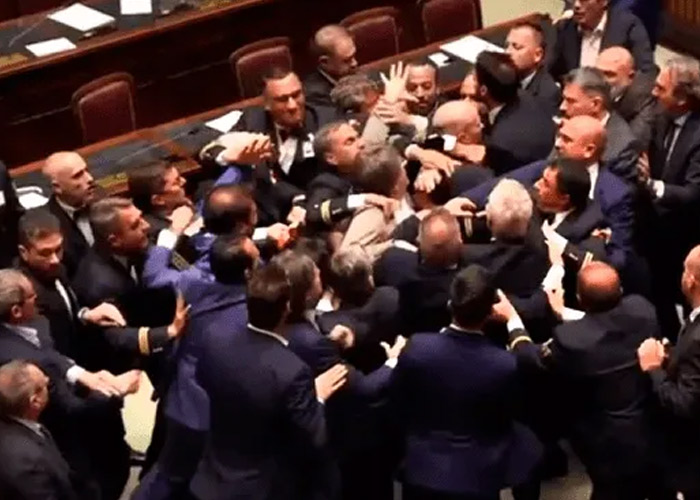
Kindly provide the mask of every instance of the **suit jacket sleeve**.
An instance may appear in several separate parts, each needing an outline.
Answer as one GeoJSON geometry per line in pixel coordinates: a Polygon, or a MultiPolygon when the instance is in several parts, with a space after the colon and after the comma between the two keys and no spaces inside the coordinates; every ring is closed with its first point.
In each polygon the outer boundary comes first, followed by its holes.
{"type": "MultiPolygon", "coordinates": [[[[363,249],[367,247],[377,247],[383,244],[386,246],[390,244],[389,237],[390,237],[384,215],[380,209],[376,207],[369,207],[358,212],[353,218],[346,232],[341,244],[341,249],[345,249],[353,246],[359,246],[363,249]]],[[[379,248],[373,248],[373,250],[379,250],[379,248]]]]}
{"type": "Polygon", "coordinates": [[[631,130],[640,143],[642,151],[647,151],[651,140],[653,124],[655,119],[655,115],[654,111],[655,107],[655,101],[651,95],[648,95],[639,103],[641,108],[637,114],[629,123],[631,130]]]}
{"type": "Polygon", "coordinates": [[[509,342],[511,351],[516,358],[518,370],[524,373],[529,373],[540,372],[548,369],[548,365],[542,350],[542,346],[529,340],[529,334],[524,329],[517,329],[509,333],[509,342]]]}
{"type": "MultiPolygon", "coordinates": [[[[677,379],[671,380],[663,369],[653,370],[651,374],[654,390],[662,407],[678,417],[695,419],[700,413],[700,340],[694,338],[689,346],[688,350],[679,361],[677,379]]],[[[692,332],[686,332],[688,336],[692,332]]]]}
{"type": "Polygon", "coordinates": [[[150,288],[155,288],[168,287],[177,288],[181,274],[179,270],[169,267],[172,251],[166,247],[158,246],[153,246],[149,249],[142,275],[143,283],[150,288]]]}
{"type": "Polygon", "coordinates": [[[690,206],[700,198],[700,149],[691,156],[687,167],[684,182],[682,185],[665,184],[663,197],[658,202],[661,207],[670,209],[690,206]]]}
{"type": "Polygon", "coordinates": [[[604,241],[600,238],[594,237],[590,237],[585,240],[577,244],[568,243],[564,250],[564,256],[579,269],[586,263],[587,263],[594,259],[603,261],[607,260],[605,245],[604,241]]]}
{"type": "Polygon", "coordinates": [[[170,343],[170,339],[167,333],[167,326],[157,327],[135,327],[127,326],[125,327],[112,327],[104,329],[104,335],[109,345],[118,350],[147,356],[153,354],[163,351],[170,343]]]}
{"type": "Polygon", "coordinates": [[[500,180],[505,178],[517,180],[527,186],[532,185],[541,176],[545,165],[541,162],[536,162],[516,169],[503,175],[489,180],[461,194],[460,196],[467,197],[472,201],[480,208],[484,207],[490,193],[500,180]]]}
{"type": "Polygon", "coordinates": [[[631,190],[628,190],[623,198],[613,206],[604,214],[612,232],[610,240],[606,248],[606,252],[609,263],[619,270],[624,269],[627,262],[628,255],[632,252],[633,244],[634,213],[633,206],[633,194],[631,190]]]}
{"type": "Polygon", "coordinates": [[[654,56],[646,29],[639,19],[634,17],[630,30],[628,34],[629,47],[634,59],[636,68],[641,72],[648,73],[654,71],[656,67],[654,60],[654,56]]]}
{"type": "Polygon", "coordinates": [[[304,367],[295,377],[285,391],[285,405],[288,417],[294,433],[298,439],[300,446],[313,452],[317,452],[323,449],[327,442],[327,434],[324,413],[324,405],[317,400],[312,374],[308,367],[304,367]]]}
{"type": "Polygon", "coordinates": [[[315,226],[327,227],[331,226],[336,222],[352,214],[354,210],[348,207],[348,196],[337,196],[337,191],[328,186],[319,186],[317,187],[312,187],[307,196],[306,209],[306,219],[309,224],[315,226]]]}

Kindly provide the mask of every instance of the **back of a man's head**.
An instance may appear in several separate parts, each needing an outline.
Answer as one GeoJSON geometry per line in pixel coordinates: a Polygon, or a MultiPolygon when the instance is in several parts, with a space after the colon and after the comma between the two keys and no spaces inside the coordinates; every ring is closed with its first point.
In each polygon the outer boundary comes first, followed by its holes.
{"type": "Polygon", "coordinates": [[[234,232],[243,226],[255,224],[254,219],[255,202],[249,189],[240,185],[223,185],[213,188],[206,198],[203,209],[203,220],[205,230],[216,235],[226,234],[234,232]]]}
{"type": "Polygon", "coordinates": [[[440,268],[454,266],[459,262],[462,242],[458,221],[449,211],[443,208],[436,208],[422,219],[419,229],[419,247],[422,261],[431,266],[440,268]]]}
{"type": "Polygon", "coordinates": [[[163,192],[165,188],[165,176],[168,169],[173,167],[163,162],[154,162],[128,171],[128,183],[129,195],[136,207],[145,212],[149,212],[152,208],[152,197],[163,192]]]}
{"type": "Polygon", "coordinates": [[[533,209],[532,198],[524,186],[517,181],[510,179],[502,179],[494,188],[490,194],[486,206],[486,216],[493,236],[498,240],[506,241],[523,239],[527,233],[533,209]]]}
{"type": "Polygon", "coordinates": [[[257,260],[257,250],[253,242],[248,237],[238,235],[229,234],[217,236],[210,250],[210,262],[211,270],[217,282],[224,284],[245,284],[247,272],[253,269],[257,260]]]}
{"type": "Polygon", "coordinates": [[[467,267],[459,272],[455,277],[450,288],[450,307],[454,322],[461,327],[469,329],[479,329],[491,314],[493,305],[497,302],[497,291],[493,284],[493,279],[490,273],[486,268],[475,264],[467,267]]]}
{"type": "Polygon", "coordinates": [[[588,165],[584,161],[562,158],[558,158],[555,162],[555,167],[557,171],[557,187],[561,193],[568,196],[572,207],[576,210],[581,210],[585,208],[588,202],[591,184],[591,180],[586,167],[588,165]]]}
{"type": "Polygon", "coordinates": [[[349,247],[334,254],[331,259],[328,280],[329,284],[337,298],[344,304],[355,306],[363,306],[372,293],[374,289],[371,260],[361,248],[349,247]]]}
{"type": "Polygon", "coordinates": [[[132,201],[126,198],[114,197],[108,197],[97,201],[91,205],[89,215],[90,224],[92,229],[96,245],[109,246],[109,236],[118,232],[121,226],[121,221],[120,216],[122,211],[126,210],[134,206],[132,201]]]}
{"type": "Polygon", "coordinates": [[[21,307],[27,299],[26,293],[26,289],[29,285],[29,281],[23,273],[14,269],[0,269],[0,322],[10,323],[19,322],[30,318],[25,318],[21,317],[21,307]]]}
{"type": "Polygon", "coordinates": [[[566,75],[563,82],[565,86],[570,85],[577,85],[585,95],[591,98],[596,98],[600,100],[602,108],[609,111],[612,107],[612,95],[611,88],[601,71],[594,67],[581,67],[573,70],[566,75]]]}
{"type": "MultiPolygon", "coordinates": [[[[38,415],[32,415],[32,398],[40,396],[40,392],[46,388],[46,378],[42,371],[34,364],[23,360],[14,360],[0,366],[0,415],[4,418],[21,418],[34,420],[38,415]]],[[[38,402],[39,406],[46,402],[38,402]]]]}
{"type": "Polygon", "coordinates": [[[506,104],[511,102],[516,99],[519,87],[519,81],[517,69],[511,58],[507,54],[494,52],[484,51],[479,54],[476,63],[476,73],[478,84],[486,88],[491,99],[498,103],[506,104]]]}
{"type": "Polygon", "coordinates": [[[609,265],[601,262],[591,262],[579,271],[577,283],[577,291],[580,304],[583,309],[588,312],[602,312],[610,310],[618,305],[622,296],[622,290],[619,276],[616,270],[609,265]]]}
{"type": "Polygon", "coordinates": [[[447,134],[458,136],[471,126],[480,126],[480,118],[478,108],[473,102],[464,100],[456,100],[447,102],[439,106],[433,116],[432,125],[433,128],[447,134]]]}
{"type": "Polygon", "coordinates": [[[385,196],[390,196],[401,172],[402,166],[402,158],[393,146],[385,145],[371,145],[363,150],[358,157],[360,163],[357,184],[365,192],[379,194],[385,196]]]}
{"type": "Polygon", "coordinates": [[[249,323],[258,328],[270,331],[274,330],[280,326],[288,313],[291,290],[285,270],[280,266],[274,263],[270,263],[254,270],[248,280],[247,293],[247,303],[249,323]]]}

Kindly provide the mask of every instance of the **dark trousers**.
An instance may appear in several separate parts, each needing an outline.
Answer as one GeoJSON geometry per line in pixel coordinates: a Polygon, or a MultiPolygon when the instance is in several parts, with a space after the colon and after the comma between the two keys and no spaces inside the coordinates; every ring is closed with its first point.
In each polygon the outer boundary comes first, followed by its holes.
{"type": "Polygon", "coordinates": [[[156,464],[143,478],[132,500],[181,500],[190,498],[189,483],[197,468],[204,448],[206,432],[193,430],[171,419],[165,418],[167,429],[163,446],[160,455],[156,464]]]}
{"type": "Polygon", "coordinates": [[[591,500],[676,500],[675,492],[665,490],[659,485],[649,485],[645,479],[640,478],[634,479],[623,479],[615,482],[605,481],[594,481],[592,491],[591,500]]]}
{"type": "Polygon", "coordinates": [[[393,464],[391,456],[383,449],[368,450],[364,453],[358,453],[339,461],[342,487],[342,500],[393,500],[393,464]]]}

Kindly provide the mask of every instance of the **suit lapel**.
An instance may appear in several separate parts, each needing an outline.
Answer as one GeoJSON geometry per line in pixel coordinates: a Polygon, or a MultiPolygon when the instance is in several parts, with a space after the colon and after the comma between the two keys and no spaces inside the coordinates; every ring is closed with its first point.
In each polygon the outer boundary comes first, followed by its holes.
{"type": "Polygon", "coordinates": [[[683,168],[686,167],[685,160],[688,145],[691,141],[697,129],[697,120],[695,116],[691,115],[686,121],[681,129],[668,162],[664,169],[662,180],[669,182],[680,182],[683,168]]]}

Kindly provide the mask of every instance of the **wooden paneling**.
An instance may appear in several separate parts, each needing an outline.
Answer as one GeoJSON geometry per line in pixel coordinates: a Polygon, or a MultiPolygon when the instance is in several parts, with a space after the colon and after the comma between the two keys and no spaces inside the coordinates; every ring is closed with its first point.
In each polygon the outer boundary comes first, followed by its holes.
{"type": "Polygon", "coordinates": [[[674,49],[700,57],[700,0],[665,0],[664,5],[665,22],[662,33],[662,42],[674,49]]]}

